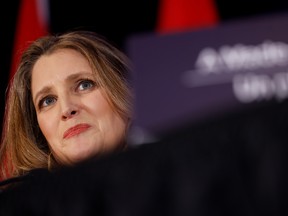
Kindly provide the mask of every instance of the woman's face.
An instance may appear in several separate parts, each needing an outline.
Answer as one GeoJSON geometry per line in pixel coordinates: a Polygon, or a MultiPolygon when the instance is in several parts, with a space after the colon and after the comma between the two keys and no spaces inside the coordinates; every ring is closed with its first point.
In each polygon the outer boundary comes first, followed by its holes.
{"type": "Polygon", "coordinates": [[[105,97],[105,92],[97,86],[92,74],[92,70],[87,61],[81,54],[71,49],[61,49],[49,55],[42,56],[36,63],[32,72],[32,96],[37,115],[38,122],[41,130],[48,142],[55,158],[59,161],[66,164],[72,164],[100,153],[108,152],[116,149],[125,135],[126,127],[126,122],[117,114],[112,109],[105,97]]]}

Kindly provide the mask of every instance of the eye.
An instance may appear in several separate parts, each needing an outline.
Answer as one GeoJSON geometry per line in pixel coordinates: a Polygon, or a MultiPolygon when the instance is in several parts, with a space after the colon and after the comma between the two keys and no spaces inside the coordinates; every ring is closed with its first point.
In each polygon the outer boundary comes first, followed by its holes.
{"type": "Polygon", "coordinates": [[[46,107],[47,107],[55,103],[56,102],[56,98],[52,96],[47,96],[43,98],[39,101],[39,105],[38,105],[40,109],[46,107]]]}
{"type": "Polygon", "coordinates": [[[85,90],[93,88],[95,86],[95,82],[91,80],[87,79],[85,80],[80,80],[78,84],[78,90],[82,91],[86,91],[85,90]]]}

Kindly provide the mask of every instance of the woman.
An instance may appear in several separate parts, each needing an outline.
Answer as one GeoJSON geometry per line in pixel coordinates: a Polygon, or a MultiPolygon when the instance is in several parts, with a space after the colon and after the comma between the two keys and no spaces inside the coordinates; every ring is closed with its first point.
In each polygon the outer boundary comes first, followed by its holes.
{"type": "Polygon", "coordinates": [[[132,113],[131,105],[132,94],[129,82],[129,66],[127,58],[123,53],[93,32],[81,31],[75,31],[56,36],[46,36],[35,41],[23,54],[19,66],[9,89],[5,114],[0,155],[2,179],[21,176],[36,168],[46,168],[50,169],[64,165],[71,165],[100,154],[104,154],[124,149],[126,145],[126,136],[132,113]]]}

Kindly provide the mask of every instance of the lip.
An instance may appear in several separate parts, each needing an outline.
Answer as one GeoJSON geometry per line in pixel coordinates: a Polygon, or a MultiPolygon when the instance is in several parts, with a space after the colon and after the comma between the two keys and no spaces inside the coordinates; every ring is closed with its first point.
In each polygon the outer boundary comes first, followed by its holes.
{"type": "Polygon", "coordinates": [[[84,132],[91,127],[89,124],[78,124],[70,128],[64,132],[63,137],[64,139],[68,139],[72,137],[80,134],[84,132]]]}

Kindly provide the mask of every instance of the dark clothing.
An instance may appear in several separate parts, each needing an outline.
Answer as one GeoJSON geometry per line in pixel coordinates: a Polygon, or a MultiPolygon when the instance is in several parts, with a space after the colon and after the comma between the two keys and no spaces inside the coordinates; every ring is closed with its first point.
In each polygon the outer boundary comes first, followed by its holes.
{"type": "Polygon", "coordinates": [[[58,215],[81,216],[99,215],[120,216],[151,216],[155,215],[176,216],[184,216],[243,215],[243,216],[287,215],[288,153],[288,107],[287,102],[279,103],[275,102],[258,106],[214,118],[196,125],[187,125],[168,134],[159,142],[141,145],[123,152],[87,161],[72,168],[63,168],[51,173],[41,170],[36,171],[25,177],[21,183],[14,187],[0,194],[0,215],[11,216],[21,215],[38,216],[54,216],[58,215]]]}

